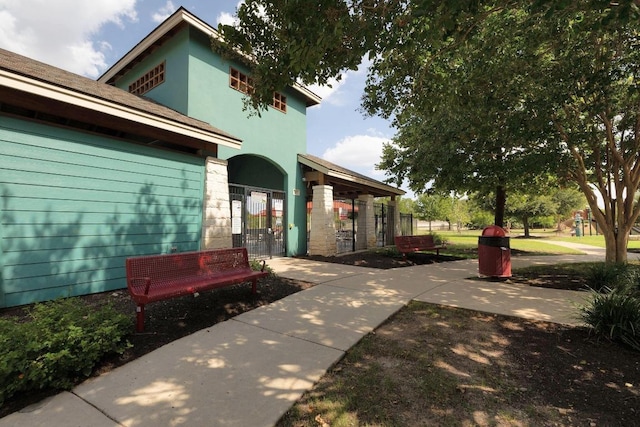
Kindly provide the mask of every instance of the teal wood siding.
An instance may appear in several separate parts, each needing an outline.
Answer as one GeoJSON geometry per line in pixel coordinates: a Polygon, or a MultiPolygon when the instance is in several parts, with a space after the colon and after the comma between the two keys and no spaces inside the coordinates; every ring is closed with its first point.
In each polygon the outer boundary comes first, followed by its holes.
{"type": "Polygon", "coordinates": [[[65,296],[81,295],[126,287],[124,261],[127,256],[200,249],[204,171],[204,159],[67,130],[1,117],[0,131],[0,306],[13,306],[65,296]]]}

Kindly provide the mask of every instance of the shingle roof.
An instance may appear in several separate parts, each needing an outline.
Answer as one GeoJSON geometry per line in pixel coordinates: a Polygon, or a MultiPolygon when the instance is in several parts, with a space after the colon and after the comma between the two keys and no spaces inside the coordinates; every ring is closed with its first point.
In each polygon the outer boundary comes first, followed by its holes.
{"type": "Polygon", "coordinates": [[[108,101],[146,113],[209,132],[238,141],[239,139],[203,121],[192,118],[148,99],[132,94],[119,88],[102,83],[23,56],[0,48],[0,69],[76,92],[98,99],[108,101]]]}

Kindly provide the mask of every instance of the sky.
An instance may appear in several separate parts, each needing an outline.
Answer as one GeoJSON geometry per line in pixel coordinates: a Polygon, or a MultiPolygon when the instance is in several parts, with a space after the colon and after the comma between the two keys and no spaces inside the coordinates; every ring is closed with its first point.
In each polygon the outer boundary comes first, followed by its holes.
{"type": "MultiPolygon", "coordinates": [[[[214,28],[220,23],[232,24],[239,0],[185,0],[184,4],[177,0],[0,0],[0,48],[8,50],[90,78],[96,79],[178,8],[182,6],[214,28]]],[[[365,117],[359,110],[366,77],[366,64],[362,64],[358,71],[350,71],[343,75],[340,82],[329,87],[309,87],[323,98],[322,104],[307,109],[307,152],[362,174],[381,181],[385,179],[385,173],[375,169],[375,164],[379,162],[383,143],[389,141],[394,133],[387,120],[376,117],[365,117]]]]}

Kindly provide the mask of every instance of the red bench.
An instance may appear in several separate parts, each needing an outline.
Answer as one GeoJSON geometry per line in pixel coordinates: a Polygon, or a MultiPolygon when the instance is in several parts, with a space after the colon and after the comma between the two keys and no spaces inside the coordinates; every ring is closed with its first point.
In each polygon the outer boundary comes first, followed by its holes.
{"type": "Polygon", "coordinates": [[[246,282],[252,282],[252,292],[256,294],[257,280],[268,275],[264,268],[264,260],[261,271],[255,271],[251,269],[246,248],[226,249],[144,256],[127,258],[126,267],[127,287],[132,298],[137,304],[137,318],[136,331],[141,333],[144,329],[144,310],[145,304],[157,301],[188,295],[197,295],[199,292],[246,282]]]}
{"type": "Polygon", "coordinates": [[[446,249],[446,245],[436,245],[433,238],[433,235],[416,235],[414,236],[395,236],[395,244],[397,249],[403,256],[404,259],[408,253],[412,253],[420,251],[435,251],[438,256],[439,254],[439,249],[446,249]]]}

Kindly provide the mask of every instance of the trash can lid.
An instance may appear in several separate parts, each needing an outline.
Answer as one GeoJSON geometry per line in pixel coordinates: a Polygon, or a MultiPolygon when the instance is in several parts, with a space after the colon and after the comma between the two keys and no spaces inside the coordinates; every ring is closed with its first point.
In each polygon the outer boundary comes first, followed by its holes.
{"type": "Polygon", "coordinates": [[[487,227],[483,229],[482,236],[504,237],[508,236],[507,235],[507,232],[503,228],[496,225],[492,225],[487,227]]]}

